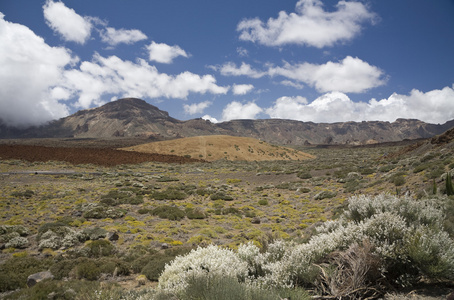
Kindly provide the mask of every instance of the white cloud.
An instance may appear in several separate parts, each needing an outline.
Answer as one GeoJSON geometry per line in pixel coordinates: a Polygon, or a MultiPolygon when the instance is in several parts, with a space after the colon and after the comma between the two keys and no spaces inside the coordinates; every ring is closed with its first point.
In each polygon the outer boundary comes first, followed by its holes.
{"type": "Polygon", "coordinates": [[[129,61],[125,61],[115,56],[111,56],[107,58],[95,54],[91,62],[86,61],[82,63],[79,70],[76,69],[65,72],[66,88],[75,91],[79,98],[76,106],[84,108],[88,108],[94,103],[99,103],[102,96],[112,94],[121,95],[122,97],[155,98],[161,97],[185,99],[189,93],[196,93],[203,94],[207,93],[220,94],[226,94],[229,88],[227,87],[218,86],[214,77],[210,75],[205,75],[201,76],[190,72],[183,72],[174,76],[159,72],[155,66],[149,65],[144,59],[138,59],[136,63],[129,61]]]}
{"type": "Polygon", "coordinates": [[[12,126],[26,126],[40,124],[58,118],[66,116],[68,112],[67,106],[57,100],[69,98],[66,90],[55,88],[61,83],[61,75],[66,66],[74,64],[77,60],[68,49],[52,47],[46,44],[42,38],[36,35],[28,28],[22,25],[5,21],[4,16],[0,12],[0,119],[5,123],[12,126]]]}
{"type": "Polygon", "coordinates": [[[134,29],[130,30],[122,29],[117,29],[110,27],[106,27],[106,29],[101,31],[100,34],[102,41],[112,46],[115,46],[121,43],[130,44],[143,40],[147,39],[147,37],[144,33],[139,30],[134,29]]]}
{"type": "Polygon", "coordinates": [[[249,54],[248,50],[242,47],[237,47],[237,49],[236,49],[239,56],[242,57],[247,57],[249,54]]]}
{"type": "Polygon", "coordinates": [[[233,87],[233,93],[236,95],[244,95],[250,92],[255,87],[251,84],[234,84],[233,87]]]}
{"type": "Polygon", "coordinates": [[[227,76],[246,76],[254,78],[259,78],[264,76],[268,73],[258,71],[252,68],[250,65],[243,62],[240,67],[237,67],[235,63],[231,62],[229,62],[219,67],[212,67],[216,70],[219,70],[222,75],[227,76]]]}
{"type": "Polygon", "coordinates": [[[209,115],[204,115],[202,118],[202,119],[207,120],[213,123],[217,123],[219,122],[216,118],[212,117],[209,115]]]}
{"type": "Polygon", "coordinates": [[[411,91],[409,95],[392,94],[389,98],[380,100],[372,99],[368,102],[354,102],[345,94],[338,92],[327,93],[321,96],[310,103],[304,98],[300,97],[282,97],[276,100],[273,106],[266,109],[265,112],[272,118],[291,119],[303,121],[322,122],[330,123],[334,122],[357,121],[394,121],[398,118],[409,118],[418,119],[430,123],[444,123],[454,118],[454,85],[451,87],[446,87],[440,90],[433,90],[425,93],[415,89],[411,91]]]}
{"type": "Polygon", "coordinates": [[[263,109],[253,102],[249,102],[245,104],[235,101],[233,101],[226,106],[223,110],[222,115],[222,120],[227,121],[237,119],[255,119],[257,115],[263,111],[263,109]]]}
{"type": "Polygon", "coordinates": [[[177,45],[173,46],[168,45],[163,43],[157,43],[153,41],[151,44],[146,47],[149,52],[149,60],[167,64],[172,63],[173,59],[179,56],[188,57],[187,53],[177,45]]]}
{"type": "Polygon", "coordinates": [[[301,0],[296,3],[295,13],[288,14],[284,11],[279,12],[278,18],[269,18],[265,25],[259,18],[242,20],[238,25],[236,30],[240,32],[240,40],[256,42],[268,46],[279,46],[287,44],[296,44],[312,46],[319,48],[328,46],[332,46],[336,43],[353,39],[361,30],[361,24],[367,21],[373,21],[376,17],[374,13],[368,11],[367,7],[360,2],[339,1],[336,6],[337,10],[331,12],[325,11],[321,0],[301,0]]]}
{"type": "Polygon", "coordinates": [[[349,93],[360,93],[372,88],[383,85],[386,81],[383,77],[383,73],[380,69],[365,62],[358,58],[348,56],[339,62],[329,62],[320,65],[307,63],[292,65],[287,63],[282,67],[273,67],[268,70],[268,74],[271,76],[279,75],[302,82],[314,87],[320,92],[339,91],[349,93]]]}
{"type": "Polygon", "coordinates": [[[89,38],[91,34],[92,25],[89,18],[78,15],[73,9],[66,7],[64,3],[60,2],[54,2],[51,0],[47,0],[43,7],[45,19],[48,25],[66,41],[72,41],[83,45],[89,38]]]}
{"type": "Polygon", "coordinates": [[[303,85],[290,80],[284,80],[280,82],[280,84],[298,89],[303,89],[304,87],[303,85]]]}
{"type": "MultiPolygon", "coordinates": [[[[260,71],[253,68],[250,65],[243,62],[239,68],[231,61],[217,68],[223,76],[240,76],[242,75],[254,78],[259,78],[267,75],[272,77],[277,76],[282,76],[292,80],[300,82],[316,88],[320,92],[339,91],[349,93],[360,93],[372,88],[385,84],[386,79],[382,70],[375,66],[369,64],[356,57],[347,56],[341,62],[328,62],[320,65],[308,63],[307,62],[293,65],[286,63],[281,67],[268,66],[267,71],[260,71]]],[[[287,80],[281,83],[301,89],[303,86],[287,80]]]]}
{"type": "Polygon", "coordinates": [[[191,105],[186,104],[183,106],[184,108],[185,113],[192,115],[197,114],[203,113],[204,110],[212,104],[212,102],[208,101],[204,101],[204,102],[189,104],[191,105]]]}

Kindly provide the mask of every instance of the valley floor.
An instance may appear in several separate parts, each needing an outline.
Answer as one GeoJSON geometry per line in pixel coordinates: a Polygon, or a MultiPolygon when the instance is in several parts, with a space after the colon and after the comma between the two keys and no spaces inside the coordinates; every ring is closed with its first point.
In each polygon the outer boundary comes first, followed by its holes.
{"type": "MultiPolygon", "coordinates": [[[[115,282],[126,288],[133,290],[156,285],[157,275],[173,257],[196,247],[214,244],[236,249],[239,245],[251,241],[260,248],[277,239],[303,242],[310,238],[316,226],[339,215],[350,196],[357,194],[377,195],[381,193],[400,194],[411,193],[416,199],[431,193],[437,188],[442,192],[442,174],[454,168],[453,150],[430,149],[423,154],[387,158],[389,154],[403,148],[395,145],[351,148],[304,148],[303,151],[314,155],[315,159],[300,161],[233,162],[223,160],[210,163],[176,156],[157,156],[119,151],[93,146],[81,148],[82,140],[78,146],[64,149],[6,143],[0,144],[0,226],[22,226],[27,229],[26,244],[13,246],[4,233],[0,232],[0,260],[3,264],[7,261],[26,257],[46,261],[48,267],[64,260],[86,259],[90,260],[105,259],[91,246],[104,237],[108,242],[105,258],[118,271],[125,262],[133,266],[123,275],[107,269],[102,275],[106,282],[115,282]],[[161,270],[145,270],[141,256],[156,260],[161,270]],[[46,238],[46,228],[61,228],[56,236],[46,238]],[[142,273],[148,280],[138,279],[142,273]],[[118,236],[109,240],[113,233],[118,236]]],[[[87,276],[69,269],[61,278],[79,279],[87,276]]],[[[11,289],[0,284],[0,293],[11,289]]],[[[13,289],[24,287],[26,282],[21,282],[13,289]]]]}

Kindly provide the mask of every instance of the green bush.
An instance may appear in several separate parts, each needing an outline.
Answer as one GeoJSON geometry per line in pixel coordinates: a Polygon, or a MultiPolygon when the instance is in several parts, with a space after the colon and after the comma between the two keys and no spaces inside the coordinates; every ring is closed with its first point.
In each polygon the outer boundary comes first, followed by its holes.
{"type": "Polygon", "coordinates": [[[212,194],[210,197],[211,200],[218,200],[231,201],[235,199],[229,195],[224,194],[226,193],[220,192],[219,192],[212,194]]]}
{"type": "Polygon", "coordinates": [[[155,208],[150,212],[152,213],[150,214],[159,216],[161,218],[171,220],[180,220],[184,218],[186,214],[185,213],[185,212],[177,207],[165,205],[163,205],[155,208]]]}
{"type": "Polygon", "coordinates": [[[182,200],[186,198],[187,194],[179,189],[174,187],[169,187],[164,191],[156,191],[151,194],[151,197],[156,200],[182,200]]]}
{"type": "Polygon", "coordinates": [[[92,228],[87,228],[83,230],[83,234],[87,236],[90,240],[97,240],[103,238],[105,238],[107,234],[107,232],[105,229],[98,227],[90,227],[92,228]]]}
{"type": "Polygon", "coordinates": [[[89,243],[84,247],[87,251],[87,255],[90,257],[98,257],[109,256],[113,254],[115,250],[114,244],[113,246],[110,241],[102,239],[100,240],[95,240],[89,243]]]}
{"type": "Polygon", "coordinates": [[[103,206],[97,206],[90,208],[83,213],[83,217],[86,218],[100,219],[109,218],[115,219],[120,218],[124,216],[126,211],[122,209],[114,208],[103,206]]]}
{"type": "Polygon", "coordinates": [[[27,190],[23,192],[15,192],[11,193],[11,196],[21,198],[30,198],[35,194],[34,191],[30,190],[27,190]]]}
{"type": "Polygon", "coordinates": [[[107,194],[102,196],[100,202],[108,206],[115,206],[121,204],[134,204],[134,205],[143,203],[143,198],[141,195],[137,195],[132,191],[129,189],[124,189],[122,190],[112,190],[107,193],[107,194]]]}
{"type": "Polygon", "coordinates": [[[260,199],[258,202],[259,205],[264,206],[268,205],[269,204],[267,199],[260,199]]]}
{"type": "Polygon", "coordinates": [[[48,270],[48,269],[52,263],[52,261],[48,259],[39,259],[32,257],[27,256],[23,257],[14,257],[7,260],[4,263],[0,264],[0,292],[4,292],[17,289],[22,288],[26,286],[27,277],[32,274],[39,272],[48,270]]]}
{"type": "Polygon", "coordinates": [[[116,258],[105,257],[97,259],[82,257],[74,259],[62,259],[50,267],[50,272],[54,275],[55,279],[60,280],[71,277],[79,279],[95,280],[103,273],[113,275],[115,271],[116,275],[130,275],[130,264],[116,258]]]}
{"type": "Polygon", "coordinates": [[[197,208],[186,208],[185,211],[186,215],[188,219],[205,219],[206,217],[206,215],[201,209],[197,208]]]}
{"type": "Polygon", "coordinates": [[[300,288],[296,289],[274,288],[269,289],[250,286],[235,279],[229,277],[215,276],[207,276],[205,277],[195,277],[189,280],[188,285],[182,294],[180,299],[209,299],[224,300],[239,299],[262,300],[288,299],[297,300],[307,300],[311,299],[307,292],[300,288]]]}
{"type": "MultiPolygon", "coordinates": [[[[24,299],[31,300],[54,299],[64,300],[87,299],[93,299],[96,291],[103,290],[103,297],[106,293],[105,290],[110,291],[116,289],[112,284],[103,283],[102,289],[99,282],[75,280],[67,281],[46,280],[38,283],[31,288],[23,289],[13,293],[4,299],[24,299]],[[52,297],[48,296],[52,294],[52,297]]],[[[111,299],[120,299],[118,297],[111,299]]],[[[120,290],[116,293],[120,294],[120,290]]]]}
{"type": "Polygon", "coordinates": [[[297,177],[301,178],[302,179],[308,179],[312,178],[312,174],[311,176],[310,172],[306,171],[302,171],[297,173],[297,177]]]}
{"type": "Polygon", "coordinates": [[[164,269],[165,265],[169,263],[173,260],[174,257],[159,254],[150,257],[146,264],[142,269],[140,273],[146,276],[148,280],[154,281],[158,281],[160,275],[164,269]]]}
{"type": "Polygon", "coordinates": [[[156,178],[156,182],[168,182],[179,181],[179,179],[178,178],[174,178],[166,176],[163,176],[161,177],[157,179],[156,178]]]}
{"type": "Polygon", "coordinates": [[[166,264],[169,264],[176,256],[181,255],[187,254],[191,249],[186,247],[179,247],[181,248],[168,249],[162,253],[155,253],[143,256],[132,263],[132,267],[135,272],[139,272],[147,277],[147,279],[154,281],[158,280],[160,275],[164,269],[166,264]]]}
{"type": "Polygon", "coordinates": [[[97,280],[101,273],[101,269],[100,268],[96,263],[95,261],[91,260],[85,260],[77,264],[76,269],[76,275],[77,279],[84,279],[92,281],[97,280]]]}
{"type": "Polygon", "coordinates": [[[140,214],[147,214],[151,212],[151,210],[147,208],[140,208],[137,212],[140,214]]]}

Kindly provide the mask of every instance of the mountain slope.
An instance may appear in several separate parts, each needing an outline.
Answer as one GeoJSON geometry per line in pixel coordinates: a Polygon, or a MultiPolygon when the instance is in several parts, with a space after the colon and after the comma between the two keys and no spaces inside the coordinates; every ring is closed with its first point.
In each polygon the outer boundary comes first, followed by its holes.
{"type": "Polygon", "coordinates": [[[68,137],[77,138],[102,138],[125,137],[138,137],[159,140],[208,135],[225,135],[249,137],[263,140],[273,144],[290,145],[319,144],[351,144],[355,145],[381,142],[400,141],[406,139],[428,138],[442,133],[454,126],[454,119],[442,125],[429,124],[415,119],[399,119],[394,122],[375,121],[371,122],[355,122],[317,123],[278,119],[248,120],[234,120],[215,124],[203,119],[194,119],[186,121],[181,121],[170,117],[168,113],[142,100],[134,98],[126,98],[108,103],[100,107],[80,111],[70,116],[52,122],[47,125],[25,129],[18,129],[5,126],[0,123],[0,138],[26,138],[49,137],[64,138],[68,137]]]}

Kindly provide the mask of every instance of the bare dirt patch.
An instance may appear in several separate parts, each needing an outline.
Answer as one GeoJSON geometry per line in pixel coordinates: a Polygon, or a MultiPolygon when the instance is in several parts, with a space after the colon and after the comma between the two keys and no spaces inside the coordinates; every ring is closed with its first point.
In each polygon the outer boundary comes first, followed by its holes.
{"type": "Polygon", "coordinates": [[[29,145],[0,145],[0,159],[4,160],[13,159],[20,159],[28,161],[39,161],[43,162],[50,161],[64,161],[73,164],[92,164],[106,166],[113,166],[123,164],[135,164],[154,161],[154,162],[175,163],[187,163],[200,161],[201,160],[173,155],[167,155],[151,153],[143,153],[119,150],[108,148],[80,148],[58,147],[49,147],[29,145]]]}
{"type": "Polygon", "coordinates": [[[312,155],[290,148],[272,145],[253,138],[237,137],[221,135],[215,135],[213,136],[201,136],[165,141],[155,142],[124,148],[121,149],[125,150],[146,153],[174,154],[176,155],[203,159],[209,161],[213,161],[223,159],[234,161],[257,161],[280,160],[305,160],[315,158],[312,155]]]}

